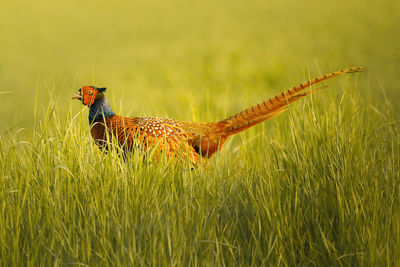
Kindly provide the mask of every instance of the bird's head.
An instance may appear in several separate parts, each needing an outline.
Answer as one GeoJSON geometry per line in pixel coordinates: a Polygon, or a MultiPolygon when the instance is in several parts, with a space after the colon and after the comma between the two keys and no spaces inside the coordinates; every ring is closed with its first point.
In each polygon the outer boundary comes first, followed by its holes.
{"type": "Polygon", "coordinates": [[[84,86],[77,91],[73,96],[72,99],[77,99],[81,101],[84,105],[91,106],[97,100],[104,98],[104,93],[106,90],[106,88],[100,88],[93,86],[84,86]]]}

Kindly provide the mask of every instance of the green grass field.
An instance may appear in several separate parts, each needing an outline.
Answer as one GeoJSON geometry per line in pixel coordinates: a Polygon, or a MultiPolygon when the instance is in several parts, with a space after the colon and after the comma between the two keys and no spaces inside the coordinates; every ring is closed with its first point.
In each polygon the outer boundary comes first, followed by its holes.
{"type": "Polygon", "coordinates": [[[400,266],[400,25],[400,1],[343,1],[180,1],[141,2],[123,1],[112,4],[108,1],[17,1],[5,0],[0,11],[0,261],[1,266],[360,266],[400,266]],[[233,137],[205,168],[190,169],[187,165],[144,160],[139,153],[124,161],[115,151],[103,155],[92,142],[87,121],[88,110],[70,97],[82,85],[107,86],[107,96],[117,113],[127,116],[155,116],[198,121],[215,121],[225,118],[305,80],[350,66],[365,66],[370,71],[337,77],[324,83],[328,88],[294,104],[284,114],[233,137]]]}

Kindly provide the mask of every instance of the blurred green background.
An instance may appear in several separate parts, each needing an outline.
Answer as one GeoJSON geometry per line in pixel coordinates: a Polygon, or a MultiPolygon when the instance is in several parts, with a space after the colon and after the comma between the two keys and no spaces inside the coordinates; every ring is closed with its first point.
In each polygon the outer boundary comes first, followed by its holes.
{"type": "Polygon", "coordinates": [[[76,102],[71,102],[70,95],[83,85],[107,86],[109,98],[116,111],[133,116],[145,115],[168,116],[183,120],[217,120],[235,113],[309,77],[351,66],[363,66],[369,68],[369,72],[356,79],[361,83],[366,98],[383,99],[374,103],[393,104],[396,112],[399,99],[400,71],[400,1],[381,1],[310,1],[183,1],[179,0],[167,1],[6,1],[2,2],[0,13],[0,111],[1,115],[0,127],[3,131],[12,127],[29,128],[33,126],[35,95],[37,90],[38,115],[41,119],[51,97],[60,111],[70,108],[77,113],[82,107],[76,102]]]}

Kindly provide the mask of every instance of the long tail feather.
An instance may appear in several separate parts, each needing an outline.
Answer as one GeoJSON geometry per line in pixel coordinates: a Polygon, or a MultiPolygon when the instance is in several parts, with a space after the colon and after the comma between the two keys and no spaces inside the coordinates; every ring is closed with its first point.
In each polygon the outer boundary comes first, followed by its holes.
{"type": "Polygon", "coordinates": [[[282,113],[287,109],[287,105],[304,97],[322,88],[318,88],[311,91],[300,93],[299,92],[313,85],[336,76],[342,75],[342,74],[366,71],[366,69],[362,67],[354,67],[345,69],[328,74],[323,75],[312,80],[304,82],[261,103],[253,106],[231,117],[221,121],[218,124],[223,126],[225,130],[225,134],[229,136],[245,130],[257,124],[272,118],[282,113]]]}

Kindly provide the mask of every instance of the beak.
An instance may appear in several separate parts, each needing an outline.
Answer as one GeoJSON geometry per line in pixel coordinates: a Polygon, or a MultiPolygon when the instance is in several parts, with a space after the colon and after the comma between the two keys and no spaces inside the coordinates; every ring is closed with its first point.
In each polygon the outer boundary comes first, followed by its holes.
{"type": "Polygon", "coordinates": [[[80,91],[76,92],[72,97],[72,99],[75,99],[82,100],[82,94],[81,96],[80,91]]]}

